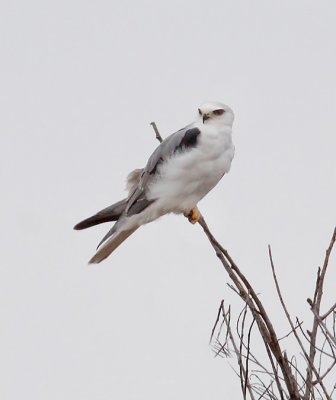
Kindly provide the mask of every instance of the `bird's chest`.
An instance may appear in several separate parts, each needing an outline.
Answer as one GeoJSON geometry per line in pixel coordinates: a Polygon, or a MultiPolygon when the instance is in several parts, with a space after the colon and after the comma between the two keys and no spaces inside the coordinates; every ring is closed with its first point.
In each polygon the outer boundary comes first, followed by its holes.
{"type": "Polygon", "coordinates": [[[211,132],[207,134],[202,135],[201,134],[196,148],[185,154],[180,156],[181,167],[189,172],[192,178],[202,180],[206,178],[216,180],[221,178],[223,174],[229,171],[234,152],[234,148],[231,139],[231,135],[214,133],[211,132]]]}
{"type": "Polygon", "coordinates": [[[217,184],[224,174],[229,171],[233,155],[234,148],[231,139],[231,135],[203,135],[201,134],[195,147],[175,154],[164,163],[161,167],[158,175],[158,179],[154,181],[150,188],[149,198],[160,198],[168,204],[162,207],[182,210],[192,207],[212,189],[217,184]]]}
{"type": "Polygon", "coordinates": [[[176,155],[169,160],[162,172],[162,181],[169,187],[174,188],[173,193],[179,194],[183,197],[187,195],[195,194],[197,198],[201,198],[213,188],[217,184],[224,174],[229,171],[233,154],[233,146],[230,138],[212,136],[204,137],[201,134],[196,147],[176,155]]]}

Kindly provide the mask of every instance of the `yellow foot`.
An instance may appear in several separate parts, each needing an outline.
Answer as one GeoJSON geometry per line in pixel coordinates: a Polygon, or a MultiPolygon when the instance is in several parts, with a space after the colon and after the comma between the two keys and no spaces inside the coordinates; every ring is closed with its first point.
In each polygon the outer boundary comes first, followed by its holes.
{"type": "Polygon", "coordinates": [[[184,215],[188,218],[189,222],[193,224],[197,223],[200,219],[202,215],[197,207],[195,207],[191,209],[189,213],[186,212],[184,215]]]}

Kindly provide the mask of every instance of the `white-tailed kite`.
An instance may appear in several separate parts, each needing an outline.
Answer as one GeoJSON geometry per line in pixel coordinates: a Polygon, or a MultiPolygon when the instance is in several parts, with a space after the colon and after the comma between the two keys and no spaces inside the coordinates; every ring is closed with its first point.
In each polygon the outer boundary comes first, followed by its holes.
{"type": "Polygon", "coordinates": [[[229,107],[221,103],[215,102],[202,105],[198,110],[199,118],[194,122],[163,140],[150,157],[145,168],[136,170],[130,173],[127,180],[128,197],[106,208],[89,218],[77,224],[73,229],[80,230],[105,222],[116,221],[111,230],[107,233],[98,246],[97,252],[88,263],[99,263],[107,257],[125,240],[141,226],[169,213],[182,214],[189,217],[189,222],[196,223],[201,216],[197,206],[198,202],[218,183],[225,173],[229,172],[234,153],[234,146],[232,142],[232,127],[234,115],[229,107]]]}

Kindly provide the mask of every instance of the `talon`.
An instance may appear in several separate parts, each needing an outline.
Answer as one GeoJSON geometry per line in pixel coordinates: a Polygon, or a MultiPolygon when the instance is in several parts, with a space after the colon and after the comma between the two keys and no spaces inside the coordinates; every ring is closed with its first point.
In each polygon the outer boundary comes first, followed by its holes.
{"type": "Polygon", "coordinates": [[[184,215],[188,218],[189,222],[193,224],[197,223],[200,219],[201,218],[201,214],[198,208],[196,207],[195,207],[191,209],[189,213],[185,213],[184,215]]]}

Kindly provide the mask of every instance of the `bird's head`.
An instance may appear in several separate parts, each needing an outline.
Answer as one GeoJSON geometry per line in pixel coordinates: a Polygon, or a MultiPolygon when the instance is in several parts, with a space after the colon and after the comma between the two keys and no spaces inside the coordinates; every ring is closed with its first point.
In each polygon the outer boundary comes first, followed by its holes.
{"type": "Polygon", "coordinates": [[[234,119],[234,114],[230,107],[222,103],[216,102],[204,103],[198,110],[199,115],[204,124],[226,125],[231,127],[234,119]]]}

